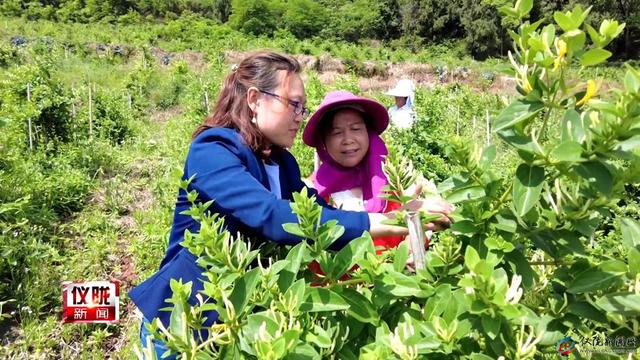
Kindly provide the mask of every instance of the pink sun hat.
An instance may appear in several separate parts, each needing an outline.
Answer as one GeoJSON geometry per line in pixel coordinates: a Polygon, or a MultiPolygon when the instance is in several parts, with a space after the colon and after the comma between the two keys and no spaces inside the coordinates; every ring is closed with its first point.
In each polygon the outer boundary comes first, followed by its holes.
{"type": "Polygon", "coordinates": [[[318,134],[318,126],[326,114],[332,110],[343,108],[351,108],[364,113],[366,119],[371,127],[377,134],[381,134],[387,127],[389,122],[389,117],[386,108],[381,104],[374,100],[369,99],[357,96],[348,91],[342,90],[329,92],[324,98],[318,109],[313,113],[304,129],[302,137],[305,144],[312,147],[316,147],[321,143],[320,134],[318,134]]]}

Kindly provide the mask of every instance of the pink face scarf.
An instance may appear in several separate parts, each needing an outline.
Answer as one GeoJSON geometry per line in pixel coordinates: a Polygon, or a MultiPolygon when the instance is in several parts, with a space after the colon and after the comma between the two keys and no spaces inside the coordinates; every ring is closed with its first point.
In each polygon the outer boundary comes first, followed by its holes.
{"type": "Polygon", "coordinates": [[[366,201],[365,208],[367,212],[376,213],[383,212],[386,206],[386,201],[378,197],[382,194],[382,187],[389,183],[382,169],[384,157],[388,152],[383,140],[373,131],[367,128],[369,137],[369,150],[361,162],[356,167],[348,168],[342,166],[334,161],[325,148],[324,144],[319,144],[317,151],[322,164],[313,176],[315,187],[323,198],[340,191],[349,190],[358,187],[362,187],[363,199],[366,201]]]}

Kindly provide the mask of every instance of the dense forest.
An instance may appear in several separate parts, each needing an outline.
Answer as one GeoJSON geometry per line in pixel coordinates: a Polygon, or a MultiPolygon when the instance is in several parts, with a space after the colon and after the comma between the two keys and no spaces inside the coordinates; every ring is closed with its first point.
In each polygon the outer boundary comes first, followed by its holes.
{"type": "MultiPolygon", "coordinates": [[[[53,0],[31,1],[7,0],[0,5],[0,14],[13,17],[20,16],[30,20],[43,19],[64,22],[102,22],[126,24],[145,22],[167,22],[187,16],[218,24],[225,24],[234,29],[248,34],[272,36],[276,32],[288,31],[298,39],[320,38],[356,42],[381,41],[392,49],[404,48],[417,49],[429,44],[443,44],[460,47],[463,52],[478,58],[506,55],[511,42],[508,31],[514,29],[516,25],[501,17],[498,10],[510,2],[506,0],[353,0],[346,1],[330,0],[103,0],[53,0]]],[[[563,11],[577,4],[592,6],[590,20],[595,29],[604,18],[614,18],[626,24],[624,32],[610,48],[618,59],[633,59],[639,56],[640,28],[640,0],[597,0],[593,1],[575,0],[543,0],[536,3],[530,14],[532,18],[544,18],[548,21],[555,11],[563,11]]]]}

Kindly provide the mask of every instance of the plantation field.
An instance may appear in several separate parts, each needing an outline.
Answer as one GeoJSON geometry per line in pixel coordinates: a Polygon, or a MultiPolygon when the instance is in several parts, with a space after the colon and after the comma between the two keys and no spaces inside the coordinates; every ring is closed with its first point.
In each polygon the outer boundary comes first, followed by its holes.
{"type": "MultiPolygon", "coordinates": [[[[392,99],[382,94],[401,77],[411,77],[417,82],[416,105],[418,119],[412,130],[389,129],[384,137],[397,160],[398,190],[406,187],[409,176],[398,159],[411,160],[416,171],[435,181],[442,196],[457,205],[454,227],[435,236],[427,254],[428,268],[415,274],[404,269],[407,247],[394,250],[378,262],[365,245],[355,245],[343,271],[358,263],[358,288],[340,284],[341,273],[332,273],[329,302],[308,300],[315,290],[303,281],[305,265],[275,251],[272,257],[295,269],[291,285],[258,283],[243,296],[253,300],[229,316],[229,334],[248,343],[220,347],[223,355],[274,358],[395,358],[538,359],[558,357],[557,344],[563,339],[625,338],[627,352],[602,354],[574,352],[576,358],[636,358],[640,342],[640,73],[636,62],[605,64],[604,48],[619,33],[617,23],[594,35],[582,27],[580,10],[554,26],[526,24],[516,32],[514,57],[476,61],[450,47],[436,45],[413,51],[314,38],[301,41],[284,32],[271,37],[246,35],[219,24],[191,26],[187,16],[163,24],[82,24],[0,17],[0,357],[10,359],[135,358],[138,351],[140,319],[126,292],[156,272],[166,248],[183,164],[192,134],[212,106],[226,73],[249,51],[266,48],[293,54],[303,65],[308,108],[315,110],[328,90],[345,89],[392,106],[392,99]],[[61,284],[62,280],[118,280],[122,283],[119,324],[62,324],[61,284]],[[278,291],[299,301],[296,309],[281,308],[284,300],[268,296],[278,291]],[[258,331],[257,316],[267,317],[274,328],[258,331]],[[287,309],[298,325],[285,329],[287,309]]],[[[306,178],[313,169],[313,151],[302,144],[299,134],[292,149],[306,178]]],[[[295,251],[337,263],[341,258],[317,241],[314,246],[297,246],[295,251]]],[[[188,246],[210,245],[215,252],[216,239],[198,238],[188,246]]],[[[245,280],[257,273],[245,268],[228,273],[245,280]]],[[[188,339],[169,343],[186,353],[188,339]]],[[[525,9],[514,7],[512,16],[520,23],[525,9]]],[[[192,319],[182,325],[191,329],[196,321],[192,319]]],[[[220,292],[234,292],[230,284],[220,292]]]]}

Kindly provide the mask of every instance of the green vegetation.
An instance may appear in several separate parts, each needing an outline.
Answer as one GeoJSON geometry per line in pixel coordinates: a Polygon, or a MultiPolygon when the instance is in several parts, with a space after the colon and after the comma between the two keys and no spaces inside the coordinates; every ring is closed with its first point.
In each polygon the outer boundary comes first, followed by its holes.
{"type": "MultiPolygon", "coordinates": [[[[361,93],[359,80],[384,75],[388,65],[409,62],[430,64],[428,76],[437,79],[446,64],[451,73],[458,65],[470,68],[469,79],[448,77],[445,83],[417,89],[418,122],[412,131],[389,130],[385,135],[392,151],[412,160],[417,170],[440,183],[440,190],[458,205],[458,221],[453,230],[434,237],[426,272],[410,275],[402,266],[406,247],[390,253],[386,258],[373,258],[362,240],[354,242],[351,256],[324,251],[326,243],[311,247],[297,246],[302,271],[290,271],[302,280],[306,261],[319,257],[333,280],[357,262],[362,270],[351,279],[361,281],[364,296],[336,280],[328,291],[339,307],[315,299],[325,294],[300,281],[272,288],[289,295],[281,300],[257,289],[276,309],[267,315],[254,298],[234,315],[252,342],[239,350],[252,354],[295,351],[285,340],[305,338],[305,354],[339,352],[339,358],[357,355],[356,344],[367,354],[381,358],[431,351],[438,356],[485,358],[477,353],[527,358],[534,350],[551,353],[561,336],[632,335],[638,337],[638,222],[640,218],[638,149],[638,72],[614,65],[578,66],[623,54],[625,35],[637,33],[636,9],[616,18],[628,22],[616,39],[617,23],[600,29],[605,2],[596,2],[587,21],[594,27],[560,25],[517,28],[518,20],[501,20],[495,10],[507,4],[502,1],[397,2],[368,0],[351,2],[232,2],[215,0],[171,2],[2,2],[0,26],[0,314],[3,358],[133,357],[140,326],[125,292],[155,271],[164,253],[183,161],[192,133],[214,100],[235,53],[264,47],[301,55],[344,68],[327,81],[322,66],[310,66],[305,72],[309,108],[316,108],[327,91],[339,88],[361,93]],[[120,279],[123,284],[120,325],[61,325],[60,281],[67,279],[120,279]],[[505,54],[512,39],[518,44],[510,71],[522,93],[495,88],[506,61],[476,62],[466,54],[505,54]],[[277,336],[286,299],[302,299],[295,315],[300,327],[277,336]],[[607,79],[589,102],[581,102],[591,85],[601,78],[607,79]],[[517,274],[525,293],[517,300],[517,274]],[[332,23],[336,13],[343,14],[341,26],[332,23]],[[492,122],[487,147],[487,110],[492,122]],[[363,306],[344,311],[344,302],[363,306]],[[529,334],[538,343],[524,347],[529,334]],[[257,326],[260,319],[268,319],[265,330],[257,326]],[[324,321],[315,314],[327,310],[324,321]],[[561,40],[568,46],[561,57],[561,40]],[[506,290],[513,281],[516,293],[506,290]],[[605,86],[619,89],[606,94],[605,86]],[[510,38],[505,29],[516,30],[510,38]]],[[[305,176],[312,172],[312,152],[297,139],[293,149],[305,176]]],[[[556,3],[541,1],[531,9],[531,17],[552,21],[556,3]]],[[[250,268],[233,270],[258,288],[265,286],[250,268]]],[[[391,105],[378,86],[364,94],[391,105]]],[[[302,196],[298,203],[302,218],[312,211],[302,196]]],[[[295,267],[293,260],[273,253],[274,259],[295,267]]],[[[199,238],[213,250],[220,240],[199,238]]]]}
{"type": "MultiPolygon", "coordinates": [[[[101,22],[121,25],[144,22],[151,24],[159,19],[170,24],[175,20],[182,21],[188,18],[190,23],[197,19],[209,26],[216,24],[224,24],[246,34],[271,36],[284,30],[299,39],[322,39],[343,40],[351,42],[372,39],[384,41],[395,50],[407,48],[420,49],[427,45],[460,42],[465,53],[482,58],[490,56],[505,55],[510,46],[507,30],[515,28],[516,22],[501,17],[499,10],[510,2],[506,0],[451,0],[447,1],[437,0],[422,1],[414,0],[318,0],[268,1],[264,0],[244,1],[235,0],[179,1],[122,0],[90,1],[65,0],[59,1],[27,1],[9,0],[0,5],[0,14],[13,17],[19,16],[31,20],[52,20],[60,22],[101,22]]],[[[623,35],[614,44],[614,52],[620,56],[629,59],[637,57],[637,41],[640,30],[640,9],[634,1],[622,0],[611,1],[607,0],[561,2],[550,0],[541,0],[536,2],[532,12],[533,17],[549,20],[554,11],[564,11],[574,5],[593,6],[591,21],[597,25],[605,18],[615,18],[627,24],[623,35]]]]}
{"type": "MultiPolygon", "coordinates": [[[[540,359],[559,354],[558,342],[568,335],[578,341],[576,356],[590,356],[591,338],[622,338],[635,340],[611,343],[605,349],[613,358],[617,349],[628,347],[629,358],[636,352],[640,309],[640,226],[634,189],[640,179],[640,102],[640,71],[628,66],[622,89],[613,90],[609,98],[602,96],[594,80],[568,81],[567,69],[575,63],[587,68],[603,62],[612,54],[603,48],[622,32],[624,25],[605,19],[598,32],[582,24],[590,11],[577,6],[570,12],[553,14],[557,26],[522,20],[531,10],[532,1],[519,1],[501,10],[522,24],[510,34],[515,44],[514,54],[509,53],[519,93],[492,117],[491,128],[505,147],[499,153],[512,155],[506,162],[495,162],[499,150],[489,135],[485,144],[474,135],[460,131],[460,118],[481,110],[484,100],[494,107],[491,98],[451,89],[429,93],[431,102],[418,98],[424,117],[412,131],[413,144],[397,133],[387,137],[394,153],[427,162],[437,156],[453,162],[454,168],[434,166],[436,172],[449,173],[437,190],[449,201],[458,205],[451,231],[436,235],[434,248],[427,252],[426,269],[406,270],[409,249],[405,243],[381,257],[376,256],[370,236],[366,233],[335,253],[326,249],[344,230],[334,221],[320,223],[320,207],[302,191],[291,206],[299,223],[283,225],[286,230],[310,240],[288,248],[288,252],[253,249],[221,229],[222,219],[206,215],[207,205],[193,203],[192,215],[207,230],[186,236],[183,245],[198,257],[206,278],[197,305],[187,303],[192,284],[173,281],[171,322],[166,328],[156,320],[149,329],[171,349],[185,358],[246,358],[293,359],[297,358],[426,359],[453,358],[476,359],[540,359]],[[220,322],[207,328],[209,336],[197,341],[204,310],[218,310],[220,322]],[[317,260],[325,276],[313,283],[308,264],[317,260]],[[447,124],[441,113],[453,108],[465,108],[447,124]],[[271,261],[250,266],[259,253],[271,261]],[[635,203],[632,213],[623,207],[635,203]],[[456,133],[447,132],[454,121],[456,133]]],[[[391,194],[400,194],[417,178],[406,165],[391,164],[391,194]]]]}

